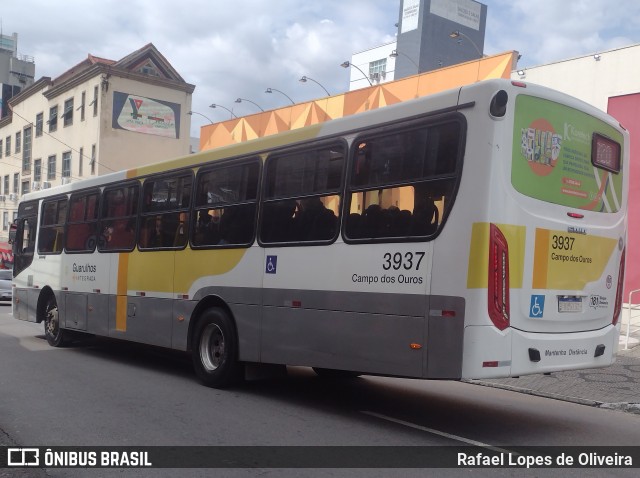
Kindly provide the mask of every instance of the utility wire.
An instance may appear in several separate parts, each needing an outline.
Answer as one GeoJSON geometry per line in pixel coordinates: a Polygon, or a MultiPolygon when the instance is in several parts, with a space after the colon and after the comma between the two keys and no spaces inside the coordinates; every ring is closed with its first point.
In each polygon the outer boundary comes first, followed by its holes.
{"type": "MultiPolygon", "coordinates": [[[[43,133],[64,145],[71,150],[76,152],[81,158],[84,157],[88,158],[90,161],[93,158],[90,158],[84,154],[80,154],[78,150],[69,145],[55,136],[46,131],[43,126],[42,131],[43,133]]],[[[35,124],[30,121],[17,113],[12,109],[12,114],[14,114],[25,121],[29,125],[35,128],[35,124]]],[[[96,163],[109,170],[112,172],[116,172],[117,171],[109,167],[103,163],[98,161],[97,159],[93,159],[96,163]]],[[[32,143],[33,145],[33,138],[32,143]]]]}

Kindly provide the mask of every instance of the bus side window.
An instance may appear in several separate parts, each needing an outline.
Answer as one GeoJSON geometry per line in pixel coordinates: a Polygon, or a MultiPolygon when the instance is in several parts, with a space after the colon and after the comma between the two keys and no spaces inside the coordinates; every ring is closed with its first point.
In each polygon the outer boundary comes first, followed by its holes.
{"type": "Polygon", "coordinates": [[[72,195],[70,202],[69,220],[67,226],[67,231],[66,250],[69,252],[90,252],[94,250],[96,243],[97,221],[98,219],[97,212],[98,191],[87,194],[82,192],[82,195],[72,195]]]}
{"type": "Polygon", "coordinates": [[[194,209],[192,216],[192,224],[191,243],[195,248],[212,247],[247,247],[254,239],[257,196],[260,166],[258,158],[253,158],[238,165],[216,167],[199,172],[197,179],[194,209]]]}
{"type": "Polygon", "coordinates": [[[101,220],[99,227],[98,249],[102,252],[115,251],[132,250],[135,246],[135,240],[139,191],[139,184],[135,182],[122,187],[106,190],[103,192],[103,200],[101,220]]]}
{"type": "Polygon", "coordinates": [[[409,128],[393,133],[369,134],[358,139],[352,158],[349,213],[345,221],[345,238],[359,240],[396,240],[421,238],[425,240],[436,236],[450,207],[456,180],[456,169],[459,163],[460,124],[456,121],[409,128]]]}
{"type": "Polygon", "coordinates": [[[66,197],[63,199],[56,199],[43,203],[43,210],[42,221],[38,241],[38,253],[59,253],[63,251],[65,236],[65,225],[67,210],[67,200],[66,197]]]}
{"type": "Polygon", "coordinates": [[[341,189],[345,158],[344,146],[340,144],[329,144],[323,143],[304,150],[274,155],[267,160],[266,173],[266,193],[260,221],[260,239],[262,243],[306,243],[330,242],[337,236],[341,203],[341,189]]]}

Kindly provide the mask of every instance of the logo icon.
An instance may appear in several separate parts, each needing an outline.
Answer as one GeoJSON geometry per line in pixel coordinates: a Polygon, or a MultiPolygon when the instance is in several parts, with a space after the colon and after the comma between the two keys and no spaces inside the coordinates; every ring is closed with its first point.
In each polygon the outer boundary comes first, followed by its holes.
{"type": "Polygon", "coordinates": [[[7,448],[7,466],[39,466],[39,448],[7,448]]]}
{"type": "Polygon", "coordinates": [[[273,255],[268,255],[266,259],[266,265],[265,272],[268,274],[276,274],[277,272],[277,256],[273,255]]]}
{"type": "Polygon", "coordinates": [[[544,311],[545,295],[532,295],[531,297],[529,317],[534,318],[539,318],[543,317],[544,311]]]}

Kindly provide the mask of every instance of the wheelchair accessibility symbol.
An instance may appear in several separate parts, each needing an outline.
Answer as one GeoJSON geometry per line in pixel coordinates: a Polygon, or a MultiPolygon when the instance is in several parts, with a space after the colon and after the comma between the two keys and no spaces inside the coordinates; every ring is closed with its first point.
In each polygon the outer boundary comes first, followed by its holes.
{"type": "Polygon", "coordinates": [[[543,317],[544,309],[545,295],[532,295],[530,305],[530,312],[529,317],[534,318],[539,318],[543,317]]]}
{"type": "Polygon", "coordinates": [[[276,274],[277,270],[277,256],[273,255],[268,255],[266,259],[266,266],[265,273],[270,274],[276,274]]]}

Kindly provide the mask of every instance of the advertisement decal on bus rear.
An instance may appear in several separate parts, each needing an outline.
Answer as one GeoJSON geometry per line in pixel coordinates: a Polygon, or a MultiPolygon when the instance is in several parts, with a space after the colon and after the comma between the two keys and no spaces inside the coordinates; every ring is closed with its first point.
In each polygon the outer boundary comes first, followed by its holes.
{"type": "Polygon", "coordinates": [[[551,101],[520,94],[516,100],[516,109],[514,127],[511,182],[516,190],[530,197],[569,207],[600,212],[618,212],[621,207],[622,197],[623,171],[616,172],[609,167],[605,168],[603,164],[621,164],[613,158],[608,161],[601,160],[594,163],[592,159],[593,137],[607,137],[607,143],[620,146],[607,151],[619,154],[623,139],[621,134],[608,124],[575,109],[551,101]]]}

